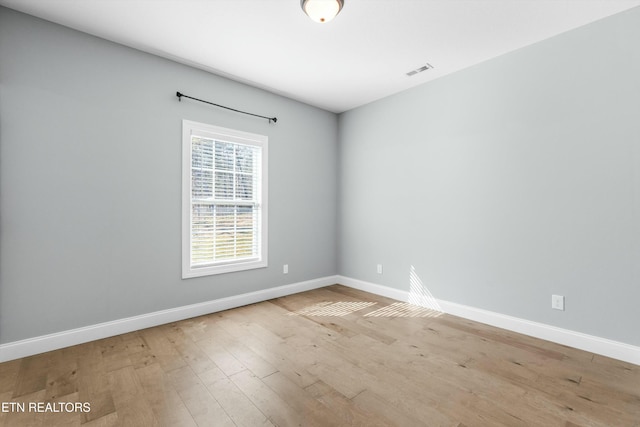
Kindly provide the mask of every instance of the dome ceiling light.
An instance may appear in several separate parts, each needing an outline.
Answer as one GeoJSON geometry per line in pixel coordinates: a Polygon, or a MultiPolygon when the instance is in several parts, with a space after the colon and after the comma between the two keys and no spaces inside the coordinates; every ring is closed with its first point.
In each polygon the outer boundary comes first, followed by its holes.
{"type": "Polygon", "coordinates": [[[326,23],[332,20],[341,10],[344,4],[344,0],[301,0],[301,6],[304,12],[314,21],[320,23],[326,23]]]}

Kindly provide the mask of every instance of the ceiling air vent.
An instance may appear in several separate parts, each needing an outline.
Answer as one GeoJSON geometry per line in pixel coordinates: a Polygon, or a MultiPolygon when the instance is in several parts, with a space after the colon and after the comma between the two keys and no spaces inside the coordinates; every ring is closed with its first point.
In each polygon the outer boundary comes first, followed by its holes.
{"type": "Polygon", "coordinates": [[[435,68],[432,65],[427,63],[427,64],[418,68],[414,70],[412,70],[406,73],[407,76],[413,76],[424,71],[435,68]]]}

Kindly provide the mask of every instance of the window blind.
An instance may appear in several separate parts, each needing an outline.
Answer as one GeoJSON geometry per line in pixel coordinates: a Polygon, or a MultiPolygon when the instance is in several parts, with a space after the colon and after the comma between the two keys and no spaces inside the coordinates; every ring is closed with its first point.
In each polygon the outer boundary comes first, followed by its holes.
{"type": "Polygon", "coordinates": [[[192,208],[191,262],[193,266],[208,265],[244,259],[256,259],[260,257],[260,233],[258,228],[260,215],[259,186],[261,151],[259,147],[233,143],[192,135],[192,208]]]}

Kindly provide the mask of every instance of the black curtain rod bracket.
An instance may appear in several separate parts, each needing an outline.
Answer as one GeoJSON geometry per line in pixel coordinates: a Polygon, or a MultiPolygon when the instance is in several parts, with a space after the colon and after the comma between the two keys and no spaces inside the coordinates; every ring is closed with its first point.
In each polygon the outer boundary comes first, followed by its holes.
{"type": "Polygon", "coordinates": [[[269,117],[255,114],[236,109],[217,104],[211,102],[196,98],[183,94],[179,92],[176,92],[176,96],[178,97],[179,101],[181,101],[182,97],[188,98],[197,101],[212,105],[218,107],[233,111],[240,113],[257,117],[267,119],[270,123],[272,122],[277,123],[277,117],[269,117]]]}

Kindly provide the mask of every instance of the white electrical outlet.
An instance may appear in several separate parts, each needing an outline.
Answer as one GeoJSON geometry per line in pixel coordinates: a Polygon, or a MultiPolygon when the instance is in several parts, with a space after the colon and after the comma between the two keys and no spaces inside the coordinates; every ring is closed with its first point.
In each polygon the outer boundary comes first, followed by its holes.
{"type": "Polygon", "coordinates": [[[383,265],[381,264],[377,264],[377,273],[379,274],[383,274],[383,265]]]}
{"type": "Polygon", "coordinates": [[[288,274],[288,264],[284,264],[283,267],[283,274],[288,274]]]}
{"type": "Polygon", "coordinates": [[[552,308],[557,310],[561,310],[564,311],[565,307],[565,305],[564,296],[558,295],[552,295],[552,308]]]}

